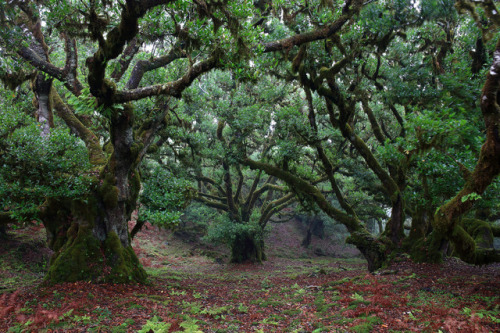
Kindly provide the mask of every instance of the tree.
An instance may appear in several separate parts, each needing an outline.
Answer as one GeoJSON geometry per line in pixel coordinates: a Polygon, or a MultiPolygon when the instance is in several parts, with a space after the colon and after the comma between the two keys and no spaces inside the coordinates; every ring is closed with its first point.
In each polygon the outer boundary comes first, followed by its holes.
{"type": "MultiPolygon", "coordinates": [[[[194,118],[183,123],[176,110],[190,104],[184,92],[202,75],[217,67],[231,71],[231,83],[266,81],[270,74],[292,89],[289,105],[276,109],[265,126],[276,122],[270,145],[265,145],[264,127],[252,128],[249,115],[234,108],[224,108],[229,114],[217,117],[218,129],[212,128],[209,144],[220,149],[220,157],[200,154],[186,134],[177,148],[191,150],[194,164],[200,157],[221,163],[223,183],[216,202],[224,202],[233,221],[246,220],[235,201],[242,200],[244,176],[259,180],[259,171],[247,171],[243,166],[259,170],[286,183],[303,205],[320,209],[346,226],[351,234],[350,240],[367,258],[370,271],[380,267],[390,252],[417,248],[433,227],[435,245],[451,239],[460,255],[471,262],[496,260],[496,252],[489,250],[466,255],[474,247],[457,220],[496,178],[498,173],[497,98],[498,89],[495,45],[499,16],[493,0],[476,5],[469,1],[456,2],[459,11],[469,12],[472,19],[458,15],[450,2],[397,0],[392,2],[332,1],[256,1],[196,2],[163,0],[94,1],[60,2],[12,1],[1,5],[2,80],[13,89],[30,79],[36,106],[40,141],[47,150],[60,122],[84,142],[90,163],[88,194],[80,198],[56,196],[41,204],[39,214],[51,238],[50,246],[55,250],[47,279],[55,282],[88,279],[120,282],[145,280],[145,274],[131,248],[127,222],[137,203],[141,181],[140,165],[147,154],[172,141],[177,144],[174,132],[165,129],[169,123],[193,128],[194,118]],[[479,153],[477,134],[474,113],[479,82],[489,56],[493,65],[484,87],[481,107],[487,127],[487,141],[479,153]],[[442,201],[463,184],[457,180],[444,190],[436,182],[438,174],[429,171],[440,166],[451,174],[465,174],[465,188],[449,203],[441,207],[442,201]],[[369,233],[363,221],[367,212],[378,218],[387,206],[392,213],[381,238],[369,233]],[[407,214],[413,217],[409,244],[405,244],[404,224],[407,214]],[[380,208],[362,212],[356,203],[369,201],[380,208]],[[480,161],[474,172],[466,171],[476,153],[480,161]],[[418,216],[418,204],[425,206],[425,214],[418,216]],[[442,166],[447,153],[452,161],[442,166]],[[414,200],[420,192],[425,202],[414,200]],[[441,206],[436,216],[432,209],[441,206]]],[[[208,181],[198,187],[208,200],[208,181]]],[[[232,100],[213,96],[203,99],[224,102],[232,100]]],[[[203,178],[206,169],[194,174],[203,178]]]]}
{"type": "MultiPolygon", "coordinates": [[[[349,241],[355,244],[367,258],[369,270],[377,269],[385,261],[387,252],[403,250],[405,211],[414,212],[412,230],[422,230],[420,234],[411,236],[424,239],[430,231],[430,222],[420,228],[416,209],[406,209],[404,192],[415,190],[417,184],[408,182],[419,157],[430,151],[441,157],[438,151],[447,149],[460,151],[460,160],[452,168],[457,176],[464,167],[463,158],[471,158],[468,149],[464,150],[465,142],[472,141],[464,135],[461,143],[450,135],[457,131],[441,121],[443,116],[448,111],[452,118],[457,115],[450,110],[475,109],[474,97],[456,88],[462,83],[463,65],[453,53],[453,42],[461,41],[454,33],[468,24],[467,20],[461,22],[453,9],[445,4],[436,6],[427,1],[416,7],[402,1],[383,4],[371,4],[363,8],[353,28],[333,37],[324,44],[314,42],[289,51],[289,72],[285,66],[278,69],[275,74],[286,80],[301,83],[307,103],[307,118],[303,113],[301,127],[295,128],[294,139],[296,143],[314,148],[316,152],[314,159],[321,161],[324,172],[335,195],[333,202],[325,196],[302,175],[296,165],[284,167],[278,163],[265,163],[248,158],[244,159],[245,164],[278,177],[301,191],[331,217],[345,224],[351,234],[349,241]],[[338,134],[349,144],[351,151],[344,157],[353,158],[352,151],[378,179],[381,188],[393,211],[383,236],[378,239],[369,234],[339,185],[339,171],[343,167],[331,152],[331,146],[342,144],[338,134]],[[408,127],[417,124],[421,111],[438,112],[441,122],[436,128],[408,127]],[[375,108],[389,110],[376,117],[375,108]],[[415,44],[407,43],[412,37],[417,38],[415,44]],[[406,73],[416,75],[408,79],[406,73]],[[446,148],[438,148],[446,141],[446,148]],[[391,122],[397,131],[390,129],[391,122]]],[[[291,29],[300,22],[315,22],[310,12],[299,12],[286,22],[291,29]]],[[[445,190],[431,195],[427,185],[427,198],[442,202],[443,198],[430,196],[446,195],[445,190]]],[[[466,128],[462,120],[450,120],[450,126],[460,125],[463,134],[466,128]]],[[[463,85],[470,84],[470,77],[463,76],[463,85]]],[[[410,237],[409,247],[420,247],[410,237]]],[[[433,216],[432,207],[425,207],[429,210],[427,216],[433,216]]],[[[493,172],[486,183],[490,184],[494,179],[493,172]]],[[[427,176],[421,174],[421,179],[425,184],[427,176]]],[[[303,165],[306,156],[302,156],[299,160],[303,165]]],[[[465,251],[457,251],[464,258],[465,251]]],[[[494,255],[487,260],[496,260],[494,255]]]]}
{"type": "Polygon", "coordinates": [[[198,84],[185,91],[183,102],[175,112],[177,121],[164,131],[170,141],[165,149],[160,149],[156,159],[178,179],[192,179],[192,188],[196,188],[193,199],[219,212],[220,216],[217,220],[210,223],[207,238],[213,241],[227,244],[231,250],[231,262],[251,261],[260,262],[265,259],[264,234],[268,221],[277,213],[295,201],[295,195],[278,183],[275,177],[267,177],[260,171],[251,171],[238,163],[239,150],[243,149],[248,153],[271,149],[272,134],[269,134],[274,110],[284,103],[290,89],[286,85],[276,86],[271,91],[267,88],[274,83],[269,77],[258,81],[244,82],[234,79],[237,73],[230,71],[215,71],[200,79],[198,84]]]}
{"type": "Polygon", "coordinates": [[[17,224],[38,219],[40,208],[46,199],[62,201],[86,195],[88,191],[88,181],[84,174],[89,168],[87,152],[81,141],[71,135],[67,129],[60,128],[54,129],[52,135],[41,139],[40,134],[40,125],[28,114],[32,106],[22,98],[23,91],[14,92],[3,90],[1,99],[4,106],[0,114],[0,136],[2,140],[0,144],[0,191],[2,212],[0,214],[0,225],[4,227],[9,224],[17,224]]]}
{"type": "MultiPolygon", "coordinates": [[[[33,78],[32,88],[37,102],[41,137],[54,136],[54,112],[85,144],[92,170],[89,176],[92,183],[89,195],[69,200],[49,199],[41,208],[40,216],[51,240],[49,244],[55,253],[51,261],[47,279],[52,282],[83,280],[110,281],[115,282],[144,281],[146,275],[131,248],[127,222],[136,205],[140,187],[140,164],[159,130],[167,123],[170,110],[170,97],[180,97],[183,90],[200,75],[219,65],[222,53],[229,59],[244,47],[246,40],[235,32],[242,27],[239,19],[247,16],[249,7],[241,7],[231,12],[222,4],[193,4],[181,1],[116,1],[54,2],[15,1],[2,4],[2,50],[9,63],[4,63],[2,79],[11,87],[16,87],[28,78],[33,78]],[[53,52],[64,45],[64,53],[53,52]],[[165,70],[169,64],[173,70],[165,70]]],[[[49,150],[50,141],[45,144],[49,150]]]]}

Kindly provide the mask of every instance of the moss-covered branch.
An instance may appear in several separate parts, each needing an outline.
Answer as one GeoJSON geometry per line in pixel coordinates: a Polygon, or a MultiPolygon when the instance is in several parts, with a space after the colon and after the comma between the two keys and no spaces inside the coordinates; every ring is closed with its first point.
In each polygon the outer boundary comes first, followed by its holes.
{"type": "Polygon", "coordinates": [[[282,210],[297,200],[296,194],[292,193],[288,194],[268,203],[261,212],[261,216],[258,222],[260,226],[265,227],[267,223],[274,215],[282,210]]]}
{"type": "Polygon", "coordinates": [[[103,165],[106,161],[106,157],[100,145],[99,140],[94,133],[85,126],[80,121],[74,114],[70,108],[62,99],[54,87],[51,94],[55,110],[58,116],[65,122],[67,126],[83,140],[89,152],[90,162],[94,165],[103,165]]]}
{"type": "Polygon", "coordinates": [[[258,162],[248,158],[241,160],[243,164],[248,166],[253,169],[259,169],[284,181],[290,185],[299,192],[303,193],[315,201],[322,210],[328,215],[345,225],[350,232],[358,231],[364,229],[359,220],[335,208],[330,203],[318,188],[306,181],[290,173],[279,168],[262,162],[258,162]]]}
{"type": "MultiPolygon", "coordinates": [[[[176,59],[185,58],[186,54],[181,50],[179,44],[174,44],[168,54],[164,56],[150,60],[139,60],[135,65],[126,86],[127,89],[136,89],[139,85],[143,77],[146,72],[154,70],[158,68],[166,66],[176,59]]],[[[126,53],[124,51],[124,56],[126,53]]]]}
{"type": "Polygon", "coordinates": [[[229,212],[229,208],[227,204],[222,203],[210,200],[207,199],[202,196],[198,195],[193,200],[200,202],[210,207],[222,210],[228,212],[229,212]]]}
{"type": "Polygon", "coordinates": [[[180,97],[183,90],[187,87],[198,77],[202,74],[209,71],[217,66],[219,62],[219,56],[216,51],[212,56],[207,59],[192,66],[183,77],[175,81],[146,87],[122,91],[117,91],[113,98],[113,103],[122,103],[160,95],[167,95],[176,97],[180,97]]]}
{"type": "Polygon", "coordinates": [[[276,41],[265,43],[263,44],[264,52],[272,52],[288,50],[295,46],[300,46],[307,43],[328,38],[340,31],[345,24],[360,10],[363,5],[363,1],[358,0],[348,1],[342,15],[332,23],[319,29],[313,31],[295,35],[287,38],[276,41]]]}

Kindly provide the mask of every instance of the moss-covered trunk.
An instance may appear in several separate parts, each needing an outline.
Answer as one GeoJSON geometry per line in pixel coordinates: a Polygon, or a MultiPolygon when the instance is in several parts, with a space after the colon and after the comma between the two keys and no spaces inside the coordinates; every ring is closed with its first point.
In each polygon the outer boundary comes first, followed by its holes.
{"type": "Polygon", "coordinates": [[[146,275],[131,246],[128,225],[132,213],[136,206],[140,184],[138,165],[138,153],[140,149],[134,142],[132,129],[133,119],[132,109],[127,107],[121,112],[116,114],[111,120],[111,142],[112,152],[106,164],[99,167],[100,171],[91,194],[86,198],[69,202],[47,202],[42,219],[47,230],[49,245],[55,252],[51,259],[47,280],[51,283],[84,280],[114,282],[145,282],[146,275]]]}
{"type": "Polygon", "coordinates": [[[256,263],[262,263],[266,258],[264,248],[264,242],[262,238],[258,235],[256,235],[247,230],[238,233],[231,244],[231,257],[230,262],[235,263],[241,263],[249,261],[256,263]]]}
{"type": "Polygon", "coordinates": [[[371,273],[383,266],[387,259],[386,251],[386,247],[381,241],[381,240],[374,237],[366,230],[361,230],[359,231],[351,232],[351,235],[345,241],[350,244],[355,245],[358,249],[364,256],[368,263],[368,269],[371,273]]]}
{"type": "Polygon", "coordinates": [[[99,194],[95,192],[95,196],[87,201],[75,201],[68,203],[53,203],[58,206],[49,208],[54,214],[45,214],[44,221],[49,239],[49,245],[55,252],[51,259],[48,273],[46,279],[49,283],[70,282],[84,280],[96,282],[111,282],[115,283],[138,282],[145,282],[146,274],[139,262],[129,242],[126,227],[116,219],[116,210],[106,209],[106,205],[100,198],[99,194]],[[126,242],[121,241],[125,238],[126,242]]]}
{"type": "Polygon", "coordinates": [[[459,223],[459,218],[473,207],[474,202],[486,189],[500,173],[500,87],[500,40],[498,40],[494,54],[494,58],[483,89],[481,99],[481,108],[486,130],[486,140],[481,149],[478,161],[472,173],[468,175],[463,189],[453,198],[438,209],[433,220],[434,229],[452,242],[456,252],[462,260],[475,264],[482,264],[495,261],[500,261],[500,252],[493,249],[485,249],[478,247],[474,240],[459,223]]]}
{"type": "Polygon", "coordinates": [[[426,236],[429,232],[430,222],[426,210],[417,208],[416,213],[412,215],[412,221],[409,235],[408,240],[411,242],[415,241],[426,236]]]}
{"type": "Polygon", "coordinates": [[[387,223],[385,230],[383,235],[388,237],[397,248],[404,237],[404,222],[405,218],[404,209],[404,201],[401,196],[401,193],[394,194],[395,197],[392,203],[391,217],[387,223]]]}

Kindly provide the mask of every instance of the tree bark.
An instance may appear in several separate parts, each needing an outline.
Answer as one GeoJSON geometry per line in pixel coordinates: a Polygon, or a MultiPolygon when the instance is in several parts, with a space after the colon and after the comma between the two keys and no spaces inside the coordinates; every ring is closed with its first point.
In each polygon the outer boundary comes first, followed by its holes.
{"type": "Polygon", "coordinates": [[[84,200],[75,200],[71,202],[47,202],[43,216],[50,246],[55,252],[51,260],[47,280],[52,283],[82,280],[92,280],[98,282],[145,282],[146,274],[139,262],[131,246],[128,230],[128,222],[136,205],[140,187],[140,180],[138,166],[141,145],[134,142],[132,133],[133,113],[129,105],[123,110],[111,119],[111,140],[113,151],[107,163],[96,178],[96,189],[84,200]]]}
{"type": "Polygon", "coordinates": [[[474,170],[468,177],[463,189],[453,198],[439,208],[434,217],[433,224],[434,230],[453,242],[455,250],[462,260],[475,264],[482,264],[496,261],[500,261],[500,255],[499,251],[478,248],[474,240],[458,223],[459,217],[471,209],[478,195],[482,194],[500,172],[500,97],[500,39],[496,45],[493,62],[482,91],[481,102],[481,109],[485,123],[486,131],[486,140],[481,149],[478,161],[474,170]]]}
{"type": "Polygon", "coordinates": [[[234,240],[231,245],[231,256],[230,263],[241,263],[245,262],[262,263],[266,258],[264,248],[264,242],[261,236],[263,236],[254,234],[249,231],[245,231],[236,235],[234,240]]]}

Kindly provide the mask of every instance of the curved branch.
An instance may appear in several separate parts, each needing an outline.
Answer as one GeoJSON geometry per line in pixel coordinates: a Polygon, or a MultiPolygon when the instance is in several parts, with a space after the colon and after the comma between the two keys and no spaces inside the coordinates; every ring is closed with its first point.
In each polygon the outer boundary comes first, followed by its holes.
{"type": "Polygon", "coordinates": [[[56,112],[59,117],[61,117],[66,124],[77,136],[83,140],[89,152],[90,162],[94,165],[100,165],[106,163],[106,157],[95,134],[82,124],[69,107],[65,104],[55,88],[52,88],[51,95],[56,112]]]}
{"type": "Polygon", "coordinates": [[[127,89],[136,89],[139,85],[145,73],[161,67],[163,67],[169,64],[176,59],[185,58],[186,54],[176,45],[174,45],[167,55],[148,61],[144,60],[139,60],[134,67],[131,74],[126,86],[127,89]]]}
{"type": "Polygon", "coordinates": [[[200,202],[210,207],[222,210],[228,212],[229,212],[229,207],[225,204],[220,203],[212,201],[202,197],[195,197],[193,200],[200,202]]]}
{"type": "Polygon", "coordinates": [[[294,193],[290,193],[278,199],[268,203],[265,207],[263,211],[261,212],[261,216],[258,222],[260,226],[264,227],[271,218],[275,214],[288,206],[294,202],[298,200],[294,193]]]}
{"type": "Polygon", "coordinates": [[[287,50],[294,46],[300,46],[303,44],[328,38],[341,30],[341,29],[350,19],[353,16],[360,10],[363,5],[361,1],[353,0],[355,1],[346,1],[347,5],[343,12],[343,15],[331,24],[319,29],[313,31],[295,35],[294,36],[279,40],[261,44],[265,53],[287,50]]]}
{"type": "Polygon", "coordinates": [[[182,78],[172,82],[124,91],[116,91],[113,97],[113,103],[123,103],[131,101],[138,100],[148,97],[163,95],[168,95],[176,97],[180,97],[183,90],[187,87],[199,76],[204,73],[209,71],[218,65],[219,56],[216,53],[209,58],[192,66],[182,78]]]}
{"type": "Polygon", "coordinates": [[[122,77],[127,69],[128,69],[130,64],[132,60],[139,50],[141,45],[137,40],[137,38],[133,38],[128,44],[118,61],[119,66],[115,69],[111,75],[111,78],[115,80],[115,81],[119,81],[122,77]]]}
{"type": "Polygon", "coordinates": [[[241,163],[248,166],[253,169],[259,169],[286,182],[308,197],[314,200],[321,210],[322,210],[328,215],[345,225],[350,232],[365,230],[357,218],[345,213],[331,205],[324,195],[315,186],[304,180],[288,172],[271,165],[264,163],[255,161],[246,157],[241,163]]]}

